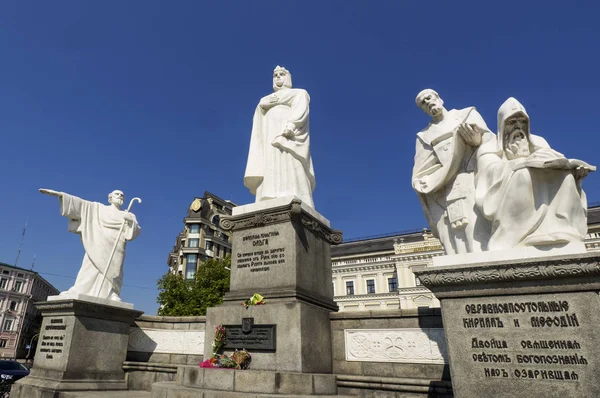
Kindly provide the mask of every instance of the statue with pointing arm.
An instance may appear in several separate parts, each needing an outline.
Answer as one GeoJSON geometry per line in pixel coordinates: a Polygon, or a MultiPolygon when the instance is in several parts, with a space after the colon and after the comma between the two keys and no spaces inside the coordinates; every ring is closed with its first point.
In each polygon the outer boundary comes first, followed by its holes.
{"type": "Polygon", "coordinates": [[[133,198],[127,210],[120,210],[125,200],[123,191],[115,190],[108,195],[109,205],[88,201],[69,194],[48,189],[40,189],[41,194],[59,197],[60,212],[62,216],[69,218],[68,231],[81,235],[81,239],[86,252],[74,285],[68,290],[59,294],[67,298],[75,298],[80,294],[117,301],[121,301],[120,294],[122,285],[126,243],[136,238],[141,230],[135,215],[129,211],[134,201],[142,202],[139,198],[133,198]]]}

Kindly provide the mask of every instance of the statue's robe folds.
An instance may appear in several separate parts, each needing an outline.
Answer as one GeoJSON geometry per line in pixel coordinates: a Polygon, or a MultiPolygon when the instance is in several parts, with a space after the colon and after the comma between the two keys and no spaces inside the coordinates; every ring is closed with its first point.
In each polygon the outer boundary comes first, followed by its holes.
{"type": "Polygon", "coordinates": [[[306,90],[289,88],[280,90],[262,99],[254,114],[249,154],[244,179],[244,184],[256,197],[256,202],[282,197],[294,195],[310,206],[314,207],[312,193],[315,187],[315,178],[310,149],[309,120],[309,106],[310,98],[306,90]],[[260,104],[268,103],[270,98],[276,98],[276,104],[265,110],[260,104]],[[295,133],[291,140],[282,135],[286,127],[295,133]]]}
{"type": "Polygon", "coordinates": [[[482,141],[495,141],[495,136],[488,128],[480,114],[473,107],[459,110],[450,110],[444,120],[438,123],[431,122],[427,127],[417,134],[416,148],[412,178],[412,184],[420,200],[426,217],[433,234],[440,240],[447,254],[478,252],[485,250],[489,236],[489,222],[478,215],[478,211],[475,207],[475,192],[474,175],[477,157],[475,153],[478,149],[467,145],[457,132],[458,126],[462,123],[474,124],[484,131],[482,141]],[[422,185],[420,181],[426,181],[426,186],[422,185]]]}
{"type": "MultiPolygon", "coordinates": [[[[536,168],[523,166],[524,157],[510,160],[497,151],[496,145],[489,145],[489,149],[481,148],[478,165],[476,202],[483,215],[492,222],[492,231],[488,246],[489,250],[502,250],[526,246],[562,245],[571,242],[583,242],[587,231],[587,202],[585,193],[577,183],[570,169],[536,168]]],[[[564,157],[550,148],[547,142],[541,137],[529,133],[530,145],[534,154],[546,152],[552,157],[564,157]]]]}
{"type": "Polygon", "coordinates": [[[134,215],[130,213],[134,219],[132,223],[125,222],[125,226],[117,245],[101,291],[99,289],[104,278],[102,274],[106,269],[110,257],[124,220],[123,211],[113,206],[84,200],[75,196],[63,193],[60,199],[60,210],[62,216],[69,218],[68,229],[69,231],[80,235],[86,253],[83,259],[82,265],[76,279],[74,286],[60,294],[67,296],[78,293],[102,298],[119,299],[122,284],[126,242],[135,239],[139,234],[141,229],[134,215]]]}

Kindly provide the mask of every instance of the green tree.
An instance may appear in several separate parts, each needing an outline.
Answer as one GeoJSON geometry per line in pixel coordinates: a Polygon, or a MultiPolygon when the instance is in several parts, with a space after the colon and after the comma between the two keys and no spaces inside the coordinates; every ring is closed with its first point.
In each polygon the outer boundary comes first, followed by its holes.
{"type": "Polygon", "coordinates": [[[229,291],[230,271],[224,267],[230,268],[231,259],[229,255],[224,259],[209,259],[199,264],[194,280],[185,280],[183,276],[170,273],[165,274],[157,283],[159,291],[157,301],[161,306],[158,311],[158,315],[167,316],[201,316],[206,315],[207,308],[215,306],[222,303],[224,294],[229,291]]]}

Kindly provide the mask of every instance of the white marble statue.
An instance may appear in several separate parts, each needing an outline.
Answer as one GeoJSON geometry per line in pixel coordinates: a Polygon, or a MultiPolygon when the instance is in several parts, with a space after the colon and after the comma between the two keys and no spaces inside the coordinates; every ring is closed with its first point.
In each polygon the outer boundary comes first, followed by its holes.
{"type": "Polygon", "coordinates": [[[425,214],[433,234],[440,239],[446,254],[455,254],[485,251],[490,229],[488,221],[478,215],[475,206],[475,196],[474,175],[477,157],[475,153],[482,142],[494,141],[494,135],[488,128],[484,120],[474,107],[448,110],[443,106],[444,102],[435,90],[425,89],[416,96],[416,105],[432,118],[431,122],[417,134],[416,149],[412,179],[412,185],[419,197],[425,214]]]}
{"type": "Polygon", "coordinates": [[[273,72],[273,93],[262,98],[257,106],[254,114],[249,153],[244,178],[244,184],[256,197],[256,202],[294,195],[314,209],[312,194],[315,187],[315,178],[310,149],[309,116],[309,94],[305,90],[292,88],[291,73],[278,65],[273,72]]]}
{"type": "MultiPolygon", "coordinates": [[[[58,197],[62,216],[69,218],[68,231],[80,235],[86,252],[74,286],[59,295],[74,298],[80,294],[112,300],[121,301],[120,294],[122,283],[126,243],[136,238],[141,230],[134,214],[120,209],[124,201],[123,191],[115,190],[108,195],[108,201],[110,205],[87,201],[72,195],[47,189],[40,189],[41,193],[58,197]]],[[[131,201],[141,202],[140,198],[135,198],[131,201]]]]}
{"type": "Polygon", "coordinates": [[[489,250],[511,249],[516,247],[562,245],[572,242],[583,242],[587,231],[587,203],[585,194],[581,187],[581,181],[594,167],[582,161],[567,158],[550,147],[544,138],[530,133],[530,119],[523,105],[513,98],[508,98],[499,109],[497,139],[482,145],[477,154],[478,160],[476,183],[476,202],[483,215],[492,222],[491,236],[488,245],[489,250]]]}

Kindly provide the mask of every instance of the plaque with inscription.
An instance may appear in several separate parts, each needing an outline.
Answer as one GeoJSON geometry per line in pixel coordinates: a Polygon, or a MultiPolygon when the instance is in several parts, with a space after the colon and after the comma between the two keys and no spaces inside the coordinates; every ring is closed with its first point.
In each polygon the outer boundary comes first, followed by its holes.
{"type": "Polygon", "coordinates": [[[226,330],[226,340],[223,348],[226,350],[243,349],[250,351],[275,352],[276,350],[276,325],[252,325],[250,331],[244,331],[244,327],[241,325],[223,325],[226,330]]]}
{"type": "Polygon", "coordinates": [[[240,249],[232,259],[232,267],[241,270],[249,272],[268,272],[277,269],[286,262],[286,253],[285,240],[277,229],[271,229],[260,233],[254,232],[244,235],[241,239],[240,249]]]}
{"type": "Polygon", "coordinates": [[[50,318],[48,324],[45,325],[41,335],[39,351],[46,359],[54,359],[62,357],[64,342],[66,335],[66,324],[64,318],[50,318]]]}
{"type": "Polygon", "coordinates": [[[442,304],[446,334],[448,341],[453,385],[457,396],[478,397],[487,395],[499,397],[545,396],[550,397],[598,396],[598,371],[600,371],[597,346],[599,339],[597,308],[598,293],[580,293],[516,295],[444,300],[442,304]]]}

